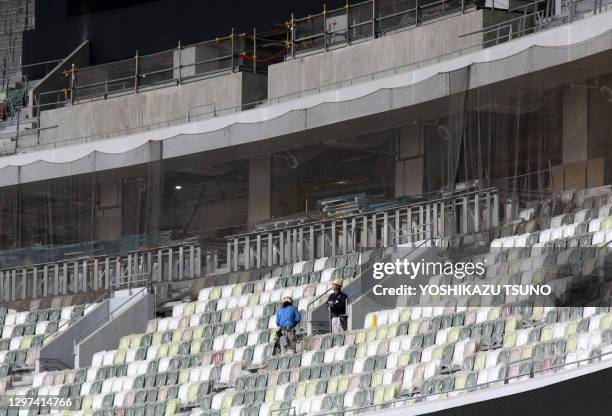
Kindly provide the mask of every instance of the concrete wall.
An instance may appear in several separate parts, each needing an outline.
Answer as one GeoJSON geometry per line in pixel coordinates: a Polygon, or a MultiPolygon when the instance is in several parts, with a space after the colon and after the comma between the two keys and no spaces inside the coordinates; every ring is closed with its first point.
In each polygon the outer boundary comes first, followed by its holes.
{"type": "Polygon", "coordinates": [[[480,10],[426,24],[419,27],[391,34],[369,41],[325,52],[294,59],[269,67],[268,84],[269,97],[274,98],[377,72],[422,61],[464,48],[479,44],[483,38],[481,34],[459,37],[461,35],[473,32],[500,20],[507,13],[499,11],[480,10]]]}
{"type": "Polygon", "coordinates": [[[266,93],[265,89],[266,83],[264,75],[247,74],[238,72],[173,86],[116,97],[41,112],[41,127],[58,126],[57,128],[41,131],[40,142],[44,143],[105,134],[133,129],[157,123],[182,119],[186,120],[191,108],[191,117],[209,112],[214,106],[218,109],[236,106],[264,98],[266,93]]]}
{"type": "Polygon", "coordinates": [[[116,349],[122,336],[131,334],[142,333],[145,331],[148,320],[154,317],[155,307],[154,295],[147,293],[144,291],[135,295],[133,299],[126,303],[127,297],[110,298],[110,309],[115,311],[113,318],[79,343],[76,348],[75,364],[77,368],[81,368],[91,365],[93,354],[99,351],[116,349]]]}

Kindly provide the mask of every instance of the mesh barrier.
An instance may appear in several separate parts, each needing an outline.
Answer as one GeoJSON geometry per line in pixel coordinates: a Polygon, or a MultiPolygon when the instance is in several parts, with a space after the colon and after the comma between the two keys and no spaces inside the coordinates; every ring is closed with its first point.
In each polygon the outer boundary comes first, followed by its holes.
{"type": "Polygon", "coordinates": [[[139,87],[146,87],[164,83],[173,80],[174,60],[175,51],[165,51],[158,53],[144,56],[138,59],[138,73],[143,75],[139,75],[138,83],[139,87]]]}
{"type": "Polygon", "coordinates": [[[376,14],[378,22],[378,30],[383,32],[395,29],[400,27],[412,25],[416,23],[416,0],[378,0],[376,3],[376,14]]]}
{"type": "Polygon", "coordinates": [[[187,70],[192,72],[196,75],[200,74],[213,73],[225,70],[232,70],[233,66],[238,64],[237,57],[244,49],[244,41],[243,37],[235,38],[228,38],[212,42],[208,42],[194,46],[195,58],[191,68],[187,67],[187,70]]]}
{"type": "Polygon", "coordinates": [[[108,97],[110,95],[134,92],[141,88],[153,87],[194,77],[225,71],[239,70],[244,63],[243,53],[250,51],[250,55],[258,55],[254,49],[252,38],[242,35],[234,35],[223,38],[166,51],[84,68],[74,68],[74,74],[69,70],[63,80],[64,84],[63,89],[42,93],[36,100],[47,108],[59,107],[68,101],[90,100],[108,97]]]}
{"type": "Polygon", "coordinates": [[[294,52],[297,53],[303,52],[311,50],[324,48],[326,43],[325,34],[326,27],[325,24],[325,16],[320,14],[295,21],[294,28],[294,34],[295,38],[294,45],[294,52]]]}
{"type": "Polygon", "coordinates": [[[423,21],[440,17],[448,13],[462,11],[475,5],[474,1],[452,0],[377,0],[358,3],[312,16],[294,20],[293,31],[293,53],[298,53],[326,48],[341,44],[346,44],[364,38],[372,38],[380,34],[406,27],[413,26],[423,21]]]}
{"type": "Polygon", "coordinates": [[[360,3],[361,4],[352,5],[349,9],[348,21],[350,29],[349,34],[349,38],[353,40],[357,40],[371,36],[375,33],[374,20],[374,11],[370,2],[360,3]]]}
{"type": "Polygon", "coordinates": [[[133,89],[135,84],[136,64],[135,58],[123,60],[96,66],[76,69],[74,83],[74,99],[88,99],[115,93],[119,93],[133,89]]]}
{"type": "Polygon", "coordinates": [[[349,42],[348,23],[349,16],[348,18],[346,11],[342,9],[336,10],[328,13],[327,17],[326,28],[325,26],[327,40],[326,41],[328,46],[334,46],[340,44],[345,44],[349,42]]]}

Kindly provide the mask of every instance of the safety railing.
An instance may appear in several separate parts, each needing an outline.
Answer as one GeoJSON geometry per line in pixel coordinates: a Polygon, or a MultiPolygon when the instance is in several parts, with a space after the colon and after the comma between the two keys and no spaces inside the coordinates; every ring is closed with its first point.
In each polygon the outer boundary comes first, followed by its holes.
{"type": "Polygon", "coordinates": [[[471,234],[497,227],[499,222],[498,195],[496,188],[490,188],[481,190],[458,191],[448,196],[377,211],[324,220],[259,232],[246,233],[227,237],[227,259],[230,270],[237,270],[278,265],[322,257],[353,253],[372,248],[412,243],[432,237],[440,237],[457,234],[471,234]],[[420,226],[420,232],[409,235],[401,235],[402,228],[420,226]],[[431,224],[431,233],[423,228],[423,224],[431,224]]]}
{"type": "Polygon", "coordinates": [[[137,283],[144,274],[152,284],[193,279],[201,276],[202,270],[200,244],[188,243],[131,252],[112,256],[102,256],[88,257],[0,270],[0,301],[12,301],[90,292],[91,291],[114,289],[137,283]]]}
{"type": "Polygon", "coordinates": [[[39,371],[43,372],[44,371],[61,371],[73,368],[69,365],[65,363],[61,360],[56,358],[38,358],[39,371]]]}
{"type": "Polygon", "coordinates": [[[269,64],[281,60],[286,48],[284,43],[264,38],[265,48],[258,45],[258,34],[235,33],[232,29],[232,34],[212,40],[185,46],[180,43],[173,49],[146,55],[140,55],[137,50],[133,58],[99,65],[80,68],[74,65],[64,72],[66,83],[64,88],[43,93],[37,98],[37,102],[44,103],[39,110],[60,107],[69,103],[73,104],[138,92],[142,90],[180,84],[211,76],[246,70],[254,73],[265,72],[269,64]],[[275,44],[281,53],[271,53],[270,46],[275,44]]]}
{"type": "Polygon", "coordinates": [[[384,33],[404,28],[417,26],[426,21],[438,18],[450,13],[463,13],[474,8],[477,2],[472,0],[369,0],[352,4],[347,3],[344,7],[327,11],[325,5],[322,12],[302,18],[296,18],[292,17],[288,24],[290,31],[290,52],[292,56],[311,51],[325,50],[341,45],[347,45],[361,40],[374,38],[384,33]]]}
{"type": "MultiPolygon", "coordinates": [[[[401,260],[410,256],[418,250],[422,248],[437,245],[436,243],[439,239],[433,232],[433,223],[425,223],[427,224],[417,225],[396,230],[396,234],[393,238],[395,242],[401,239],[415,241],[415,243],[407,252],[402,255],[401,260]],[[414,230],[410,235],[401,231],[414,230]]],[[[312,319],[313,313],[322,303],[322,299],[330,294],[331,288],[309,302],[306,308],[306,312],[308,319],[308,325],[309,335],[313,335],[316,327],[318,332],[323,332],[322,327],[327,327],[328,332],[331,332],[331,312],[330,310],[326,321],[316,321],[312,319]]],[[[374,264],[372,262],[362,271],[363,264],[359,264],[359,267],[356,273],[356,279],[373,271],[374,264]]],[[[358,302],[361,298],[367,294],[368,290],[353,299],[349,298],[347,301],[347,307],[354,302],[358,302]]]]}

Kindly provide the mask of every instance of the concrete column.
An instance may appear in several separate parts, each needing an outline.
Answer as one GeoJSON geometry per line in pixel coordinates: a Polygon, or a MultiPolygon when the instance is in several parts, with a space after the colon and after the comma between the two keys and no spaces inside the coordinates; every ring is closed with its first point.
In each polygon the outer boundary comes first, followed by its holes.
{"type": "Polygon", "coordinates": [[[272,162],[272,216],[279,217],[289,215],[304,210],[304,207],[298,203],[297,186],[297,168],[291,167],[292,161],[284,157],[273,157],[272,162]]]}
{"type": "Polygon", "coordinates": [[[562,146],[563,164],[573,163],[579,161],[584,161],[588,159],[588,89],[575,87],[577,88],[568,87],[563,94],[563,135],[562,146]]]}
{"type": "Polygon", "coordinates": [[[95,213],[95,239],[102,240],[112,240],[120,238],[122,234],[122,220],[121,222],[122,211],[121,207],[122,203],[122,197],[120,181],[116,176],[108,172],[103,175],[97,175],[98,198],[98,202],[95,213]]]}
{"type": "Polygon", "coordinates": [[[400,128],[398,134],[396,150],[395,175],[395,197],[403,196],[418,195],[423,192],[424,161],[423,130],[421,126],[415,125],[411,125],[400,128]]]}
{"type": "Polygon", "coordinates": [[[612,106],[612,77],[607,77],[599,80],[598,88],[588,89],[588,145],[587,154],[589,159],[600,158],[610,158],[612,155],[612,148],[611,144],[612,136],[612,106]]]}
{"type": "Polygon", "coordinates": [[[272,195],[272,165],[270,156],[255,156],[249,159],[249,185],[248,208],[248,223],[252,224],[271,217],[272,213],[271,199],[272,195]]]}
{"type": "Polygon", "coordinates": [[[610,176],[611,170],[606,162],[612,155],[612,148],[609,141],[612,136],[612,119],[609,115],[612,111],[612,87],[612,77],[608,77],[597,80],[585,80],[579,85],[567,87],[563,95],[563,147],[562,151],[564,168],[563,173],[563,182],[565,187],[594,186],[600,186],[607,182],[605,178],[610,176]]]}

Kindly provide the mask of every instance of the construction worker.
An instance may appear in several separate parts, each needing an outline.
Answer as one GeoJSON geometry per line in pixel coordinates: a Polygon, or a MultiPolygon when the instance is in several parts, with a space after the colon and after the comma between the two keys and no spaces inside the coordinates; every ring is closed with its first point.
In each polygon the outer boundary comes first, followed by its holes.
{"type": "Polygon", "coordinates": [[[328,298],[327,303],[330,311],[331,319],[332,333],[342,333],[347,330],[347,322],[346,307],[348,296],[342,291],[343,283],[342,279],[336,279],[331,282],[332,288],[331,287],[332,292],[328,298]]]}
{"type": "Polygon", "coordinates": [[[282,304],[276,313],[276,324],[279,328],[276,334],[276,339],[274,347],[274,352],[281,352],[296,351],[296,327],[301,321],[301,315],[298,309],[293,305],[293,301],[291,297],[287,296],[282,299],[282,304]]]}

